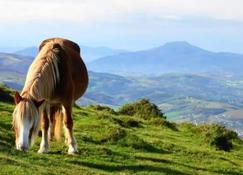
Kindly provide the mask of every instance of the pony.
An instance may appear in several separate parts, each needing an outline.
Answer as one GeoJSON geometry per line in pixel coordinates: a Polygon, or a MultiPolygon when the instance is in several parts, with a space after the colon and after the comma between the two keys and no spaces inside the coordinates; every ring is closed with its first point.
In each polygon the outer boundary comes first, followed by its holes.
{"type": "Polygon", "coordinates": [[[25,84],[21,93],[16,92],[14,98],[16,106],[13,112],[13,127],[15,134],[16,150],[27,151],[31,145],[32,145],[41,128],[42,137],[38,153],[47,153],[49,148],[49,142],[54,136],[58,139],[60,135],[62,123],[65,131],[65,142],[68,147],[68,154],[73,154],[77,153],[77,144],[73,132],[73,128],[72,107],[75,101],[84,94],[88,86],[88,73],[85,65],[80,55],[80,48],[76,43],[67,39],[59,38],[51,38],[43,41],[39,47],[39,52],[38,54],[30,66],[27,74],[25,84]]]}

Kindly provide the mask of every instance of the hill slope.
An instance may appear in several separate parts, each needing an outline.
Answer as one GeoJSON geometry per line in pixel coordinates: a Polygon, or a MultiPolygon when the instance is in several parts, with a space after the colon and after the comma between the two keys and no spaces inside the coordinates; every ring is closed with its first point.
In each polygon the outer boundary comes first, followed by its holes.
{"type": "Polygon", "coordinates": [[[205,175],[210,174],[220,174],[239,175],[243,174],[243,145],[242,140],[236,139],[233,140],[233,149],[229,152],[216,150],[214,146],[210,146],[204,139],[210,138],[216,138],[213,133],[207,131],[215,127],[208,125],[201,127],[197,127],[191,124],[182,124],[178,125],[168,122],[161,118],[152,118],[148,120],[143,119],[138,116],[134,116],[122,115],[108,108],[99,106],[92,106],[73,109],[74,113],[74,131],[79,147],[79,154],[75,156],[70,156],[66,155],[67,149],[62,142],[51,142],[50,154],[40,155],[36,153],[40,140],[38,137],[37,142],[34,146],[27,154],[15,150],[14,145],[14,140],[11,128],[11,115],[14,106],[8,103],[0,102],[0,163],[1,165],[0,174],[54,174],[135,174],[166,174],[179,175],[200,174],[205,175]],[[204,138],[202,136],[205,131],[207,136],[204,138]]]}
{"type": "Polygon", "coordinates": [[[93,63],[88,64],[90,69],[97,72],[104,72],[127,75],[150,75],[152,74],[159,75],[163,73],[169,73],[173,72],[182,73],[196,73],[209,72],[228,73],[243,74],[242,68],[243,64],[243,55],[230,53],[217,53],[208,51],[197,47],[190,44],[186,42],[172,42],[159,47],[148,50],[139,51],[135,52],[128,52],[106,57],[101,58],[92,62],[93,63]]]}

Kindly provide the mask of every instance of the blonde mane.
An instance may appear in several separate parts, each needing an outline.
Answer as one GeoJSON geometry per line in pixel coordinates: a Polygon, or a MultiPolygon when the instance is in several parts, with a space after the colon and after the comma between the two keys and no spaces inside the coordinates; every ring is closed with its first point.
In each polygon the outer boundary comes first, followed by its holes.
{"type": "Polygon", "coordinates": [[[30,144],[32,145],[34,142],[35,138],[37,135],[38,134],[40,121],[38,116],[38,112],[36,108],[33,106],[35,106],[31,100],[25,100],[19,103],[19,105],[15,109],[13,113],[13,122],[12,122],[14,129],[23,127],[25,127],[21,125],[24,123],[26,123],[25,120],[29,120],[30,121],[28,122],[33,124],[33,127],[31,131],[30,138],[30,144]],[[17,116],[17,112],[19,113],[17,116]],[[25,116],[29,116],[28,118],[25,116]]]}
{"type": "Polygon", "coordinates": [[[29,95],[35,99],[48,99],[51,97],[54,90],[60,79],[58,65],[59,57],[58,53],[61,49],[58,47],[54,47],[53,42],[49,42],[42,48],[37,56],[29,68],[24,87],[22,93],[23,96],[27,91],[29,95]]]}

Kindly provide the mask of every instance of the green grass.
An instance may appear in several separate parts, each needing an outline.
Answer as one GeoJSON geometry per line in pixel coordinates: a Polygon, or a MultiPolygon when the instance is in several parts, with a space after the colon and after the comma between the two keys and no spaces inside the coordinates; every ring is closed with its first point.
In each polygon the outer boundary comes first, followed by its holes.
{"type": "Polygon", "coordinates": [[[36,153],[39,147],[40,137],[28,153],[23,153],[15,150],[13,133],[11,129],[12,112],[14,107],[12,104],[0,102],[0,174],[14,174],[18,175],[39,174],[48,174],[52,175],[69,174],[132,174],[171,174],[180,175],[199,174],[203,175],[212,174],[216,174],[243,175],[243,144],[241,140],[237,139],[233,141],[233,149],[229,152],[221,151],[203,141],[203,137],[189,127],[196,128],[198,127],[188,124],[174,124],[175,129],[167,126],[161,119],[147,120],[133,116],[118,115],[111,110],[93,106],[73,108],[74,124],[74,131],[78,144],[79,153],[74,156],[67,155],[67,148],[64,144],[63,140],[60,142],[52,142],[50,146],[50,153],[41,155],[36,153]]]}

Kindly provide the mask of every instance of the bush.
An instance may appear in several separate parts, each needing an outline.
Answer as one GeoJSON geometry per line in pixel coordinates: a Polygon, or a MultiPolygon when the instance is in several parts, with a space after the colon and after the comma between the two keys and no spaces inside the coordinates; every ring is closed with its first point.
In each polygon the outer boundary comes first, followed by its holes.
{"type": "Polygon", "coordinates": [[[183,128],[191,133],[192,136],[195,136],[202,139],[202,142],[210,146],[214,147],[218,150],[230,151],[233,147],[233,145],[232,141],[235,140],[239,140],[237,133],[229,129],[228,129],[224,126],[217,124],[201,124],[196,126],[195,124],[191,123],[181,123],[179,128],[183,128]]]}
{"type": "Polygon", "coordinates": [[[119,109],[118,113],[124,115],[136,116],[140,118],[142,118],[146,120],[151,120],[149,119],[158,117],[166,119],[166,118],[164,115],[155,104],[151,103],[148,99],[142,99],[137,102],[128,104],[126,104],[119,109]]]}
{"type": "Polygon", "coordinates": [[[216,147],[216,149],[227,151],[230,151],[233,147],[232,140],[237,139],[238,139],[238,137],[237,133],[233,131],[228,129],[223,126],[216,124],[209,125],[207,124],[203,124],[205,125],[200,125],[197,130],[198,130],[198,132],[202,134],[203,137],[205,142],[212,146],[216,147]]]}

